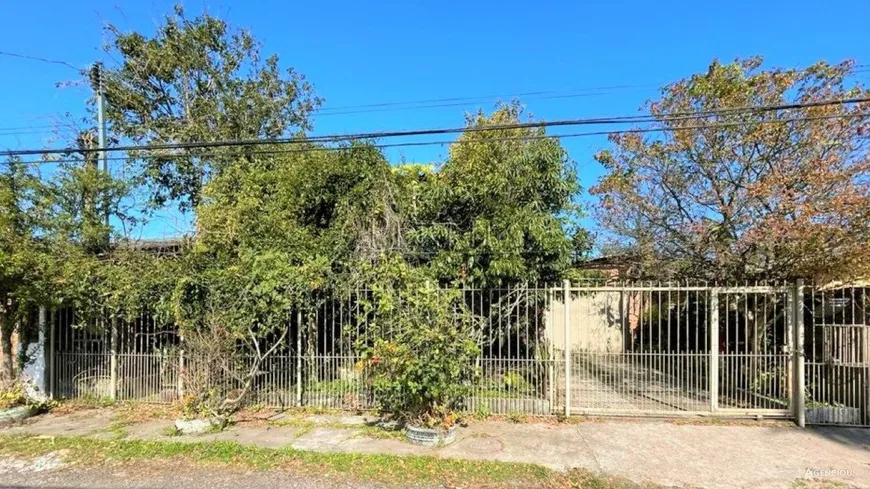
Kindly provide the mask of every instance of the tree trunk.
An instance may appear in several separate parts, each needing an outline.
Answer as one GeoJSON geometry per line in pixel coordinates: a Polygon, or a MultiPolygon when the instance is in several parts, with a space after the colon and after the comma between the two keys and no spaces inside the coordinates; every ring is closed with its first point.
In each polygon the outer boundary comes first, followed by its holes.
{"type": "Polygon", "coordinates": [[[0,380],[12,380],[14,377],[14,368],[12,345],[12,327],[6,314],[0,311],[0,380]]]}

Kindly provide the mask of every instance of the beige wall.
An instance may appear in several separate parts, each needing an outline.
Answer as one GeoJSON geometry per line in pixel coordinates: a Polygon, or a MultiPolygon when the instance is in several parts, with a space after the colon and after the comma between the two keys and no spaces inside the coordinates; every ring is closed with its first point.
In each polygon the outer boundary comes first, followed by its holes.
{"type": "MultiPolygon", "coordinates": [[[[615,291],[589,292],[572,294],[569,306],[569,337],[572,350],[583,350],[597,352],[623,352],[625,331],[636,323],[636,314],[627,314],[633,317],[626,317],[626,311],[633,310],[632,303],[629,299],[630,294],[625,294],[625,304],[621,305],[622,292],[615,291]]],[[[562,297],[553,297],[550,308],[546,315],[547,334],[555,349],[563,351],[565,344],[565,330],[564,325],[565,309],[562,297]]]]}

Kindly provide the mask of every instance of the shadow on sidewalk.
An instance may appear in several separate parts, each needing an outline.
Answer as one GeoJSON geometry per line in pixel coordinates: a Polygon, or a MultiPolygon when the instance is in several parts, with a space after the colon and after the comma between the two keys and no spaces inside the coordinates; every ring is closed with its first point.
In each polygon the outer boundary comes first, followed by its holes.
{"type": "Polygon", "coordinates": [[[862,447],[867,450],[870,450],[870,429],[866,428],[845,427],[825,426],[808,426],[806,429],[810,434],[849,446],[862,447]]]}

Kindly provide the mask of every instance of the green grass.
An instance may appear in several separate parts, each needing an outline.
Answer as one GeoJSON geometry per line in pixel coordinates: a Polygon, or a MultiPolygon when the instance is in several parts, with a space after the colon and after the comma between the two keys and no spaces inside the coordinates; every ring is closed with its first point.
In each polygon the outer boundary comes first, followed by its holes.
{"type": "Polygon", "coordinates": [[[427,456],[400,457],[389,455],[304,452],[290,448],[270,449],[242,445],[232,442],[183,443],[168,441],[106,440],[76,437],[37,438],[29,437],[0,437],[0,453],[31,457],[59,450],[67,450],[67,460],[79,464],[100,464],[106,461],[118,462],[161,459],[181,457],[189,461],[241,465],[258,469],[292,468],[298,470],[311,469],[313,474],[325,470],[334,473],[351,475],[366,480],[386,482],[401,482],[405,480],[432,482],[451,480],[502,482],[516,480],[544,482],[552,472],[537,465],[453,460],[427,456]]]}
{"type": "Polygon", "coordinates": [[[507,416],[507,420],[513,423],[524,423],[528,421],[528,416],[527,414],[514,411],[510,411],[507,416]]]}
{"type": "Polygon", "coordinates": [[[333,428],[350,430],[354,432],[353,437],[363,437],[375,439],[404,439],[404,432],[399,429],[387,429],[381,426],[371,424],[353,425],[342,423],[338,421],[324,422],[315,422],[303,416],[288,416],[288,417],[268,423],[274,426],[298,428],[297,438],[309,432],[315,428],[333,428]]]}
{"type": "Polygon", "coordinates": [[[122,439],[128,437],[128,431],[125,425],[112,423],[108,427],[106,431],[111,434],[117,439],[122,439]]]}
{"type": "Polygon", "coordinates": [[[14,436],[0,438],[0,454],[22,457],[34,457],[63,449],[65,461],[81,465],[100,465],[110,462],[122,463],[145,460],[182,459],[191,463],[206,463],[239,466],[262,470],[288,469],[317,476],[327,474],[345,476],[351,479],[401,485],[415,484],[482,485],[521,487],[571,487],[580,488],[599,487],[608,488],[623,487],[623,483],[582,471],[573,471],[566,474],[556,473],[541,466],[530,464],[448,459],[430,456],[401,456],[378,454],[321,453],[301,451],[292,448],[270,449],[241,445],[234,442],[216,442],[184,443],[169,441],[105,440],[77,437],[37,437],[14,436]]]}
{"type": "Polygon", "coordinates": [[[356,437],[362,437],[374,439],[392,439],[405,440],[404,430],[400,429],[388,429],[382,426],[367,424],[353,428],[356,430],[356,437]]]}

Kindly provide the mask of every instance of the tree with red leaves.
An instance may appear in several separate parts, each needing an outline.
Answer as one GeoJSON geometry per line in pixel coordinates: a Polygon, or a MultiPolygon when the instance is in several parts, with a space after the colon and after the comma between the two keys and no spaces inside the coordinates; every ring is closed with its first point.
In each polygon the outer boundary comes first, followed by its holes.
{"type": "Polygon", "coordinates": [[[727,110],[732,108],[812,104],[822,101],[870,97],[870,92],[859,83],[848,84],[855,65],[851,62],[832,65],[822,62],[804,69],[761,69],[762,59],[751,58],[728,64],[713,63],[707,72],[664,86],[660,100],[646,104],[661,132],[615,134],[610,138],[614,147],[594,156],[607,172],[590,192],[599,197],[598,218],[616,245],[628,252],[637,275],[653,278],[686,278],[726,280],[853,278],[870,274],[870,161],[866,126],[870,118],[870,103],[830,104],[774,110],[727,110]],[[683,117],[687,114],[712,113],[703,117],[683,117]]]}

